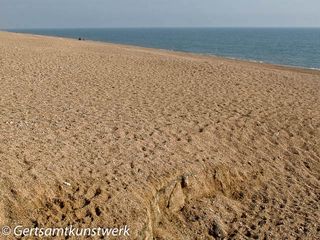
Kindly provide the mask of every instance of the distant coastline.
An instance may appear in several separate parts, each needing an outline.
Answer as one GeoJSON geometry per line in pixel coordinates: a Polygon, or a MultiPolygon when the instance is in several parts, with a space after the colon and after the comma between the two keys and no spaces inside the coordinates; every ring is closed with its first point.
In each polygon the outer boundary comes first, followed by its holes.
{"type": "Polygon", "coordinates": [[[277,65],[281,66],[306,69],[320,70],[320,38],[320,28],[120,28],[96,29],[92,28],[88,29],[10,29],[4,31],[50,36],[64,37],[76,39],[81,38],[87,40],[152,48],[214,56],[222,57],[231,59],[277,65]]]}

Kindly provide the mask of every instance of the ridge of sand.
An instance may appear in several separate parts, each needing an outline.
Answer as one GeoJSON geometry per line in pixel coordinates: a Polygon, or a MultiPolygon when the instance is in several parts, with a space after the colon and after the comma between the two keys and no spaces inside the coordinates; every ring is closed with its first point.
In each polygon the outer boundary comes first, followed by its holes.
{"type": "Polygon", "coordinates": [[[316,71],[283,67],[158,50],[49,37],[0,32],[0,224],[12,226],[19,223],[28,226],[75,226],[86,227],[130,225],[132,239],[221,239],[225,237],[237,239],[316,239],[320,234],[320,161],[320,73],[316,71]]]}

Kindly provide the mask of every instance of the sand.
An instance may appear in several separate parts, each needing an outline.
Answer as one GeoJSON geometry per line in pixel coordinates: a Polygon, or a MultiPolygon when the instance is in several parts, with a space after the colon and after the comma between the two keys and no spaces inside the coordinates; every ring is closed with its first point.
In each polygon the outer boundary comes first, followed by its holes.
{"type": "Polygon", "coordinates": [[[131,236],[124,239],[297,239],[320,239],[320,72],[182,53],[86,41],[0,32],[0,225],[14,226],[18,224],[28,227],[65,227],[71,224],[78,227],[111,227],[129,225],[131,236]]]}

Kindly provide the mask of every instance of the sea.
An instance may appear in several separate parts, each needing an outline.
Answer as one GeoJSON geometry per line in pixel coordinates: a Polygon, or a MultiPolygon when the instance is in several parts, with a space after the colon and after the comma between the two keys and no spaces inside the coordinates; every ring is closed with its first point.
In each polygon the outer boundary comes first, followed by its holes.
{"type": "Polygon", "coordinates": [[[92,28],[86,29],[82,28],[80,29],[16,29],[8,31],[72,38],[107,42],[133,45],[151,48],[155,48],[219,56],[230,58],[254,61],[282,65],[316,69],[320,70],[320,28],[92,28]]]}

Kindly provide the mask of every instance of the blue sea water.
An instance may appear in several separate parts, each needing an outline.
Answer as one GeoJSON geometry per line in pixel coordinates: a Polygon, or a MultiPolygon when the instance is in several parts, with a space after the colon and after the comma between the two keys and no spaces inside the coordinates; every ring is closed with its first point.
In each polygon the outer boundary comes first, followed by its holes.
{"type": "Polygon", "coordinates": [[[197,53],[264,62],[282,65],[286,65],[320,69],[320,28],[127,28],[121,28],[117,29],[25,29],[21,30],[17,29],[11,31],[18,32],[74,38],[82,37],[89,40],[93,40],[155,48],[197,53]]]}

